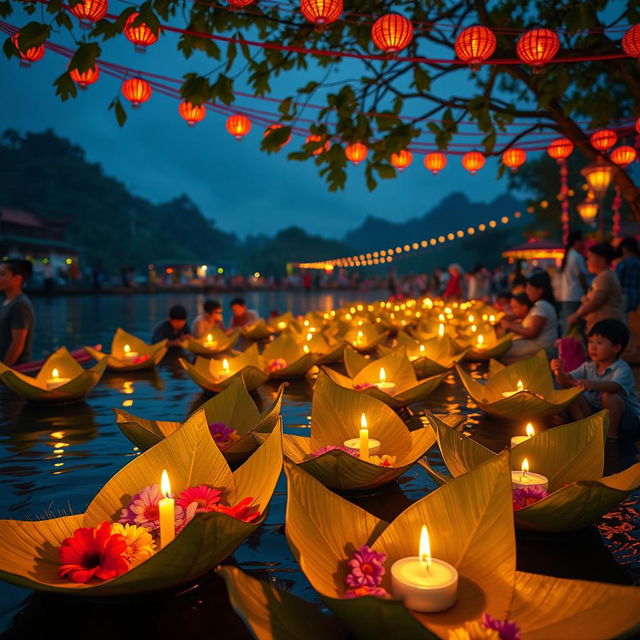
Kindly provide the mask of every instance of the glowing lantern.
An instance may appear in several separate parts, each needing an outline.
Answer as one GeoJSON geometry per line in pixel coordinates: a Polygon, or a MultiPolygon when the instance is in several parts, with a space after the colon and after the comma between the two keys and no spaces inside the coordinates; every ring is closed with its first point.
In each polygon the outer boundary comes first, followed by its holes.
{"type": "Polygon", "coordinates": [[[613,147],[617,141],[617,134],[612,129],[602,129],[594,132],[590,137],[590,144],[596,149],[603,152],[613,147]]]}
{"type": "Polygon", "coordinates": [[[447,157],[442,153],[438,152],[434,152],[426,155],[424,159],[424,166],[429,170],[435,175],[440,171],[446,167],[447,161],[447,157]]]}
{"type": "Polygon", "coordinates": [[[612,161],[616,164],[622,167],[626,167],[635,161],[637,156],[637,152],[633,147],[629,146],[622,146],[617,148],[612,151],[610,156],[612,161]]]}
{"type": "Polygon", "coordinates": [[[546,29],[534,29],[524,33],[517,42],[516,52],[520,60],[528,64],[532,67],[533,73],[539,73],[544,66],[555,56],[559,49],[560,43],[557,34],[553,31],[546,29]]]}
{"type": "Polygon", "coordinates": [[[517,148],[512,148],[505,151],[502,156],[502,160],[505,166],[509,167],[513,172],[517,172],[518,168],[524,164],[526,160],[526,153],[523,149],[517,148]]]}
{"type": "Polygon", "coordinates": [[[606,192],[611,182],[615,168],[611,165],[605,162],[602,157],[598,157],[597,161],[583,168],[580,172],[585,178],[590,188],[598,199],[602,198],[606,192]]]}
{"type": "Polygon", "coordinates": [[[374,43],[378,48],[387,53],[394,53],[400,51],[408,46],[411,42],[413,38],[413,27],[410,21],[401,15],[397,14],[386,14],[376,20],[372,26],[371,33],[372,39],[374,43]]]}
{"type": "Polygon", "coordinates": [[[591,224],[595,221],[598,211],[598,203],[593,199],[588,197],[584,202],[577,206],[578,213],[583,221],[587,224],[591,224]]]}
{"type": "Polygon", "coordinates": [[[80,0],[74,4],[72,0],[69,7],[72,14],[80,20],[80,25],[84,28],[90,28],[92,24],[102,19],[106,15],[108,8],[108,0],[80,0]]]}
{"type": "Polygon", "coordinates": [[[11,36],[11,40],[17,52],[20,59],[20,65],[27,67],[33,62],[39,61],[45,55],[45,48],[43,44],[36,46],[27,48],[24,52],[19,49],[19,31],[11,36]]]}
{"type": "Polygon", "coordinates": [[[640,117],[637,118],[635,126],[637,132],[640,134],[640,117]]]}
{"type": "Polygon", "coordinates": [[[496,48],[496,38],[493,32],[486,27],[479,25],[475,25],[464,29],[456,39],[454,50],[458,58],[468,63],[472,70],[477,70],[494,52],[496,48]]]}
{"type": "Polygon", "coordinates": [[[572,154],[574,147],[573,143],[567,138],[559,138],[551,142],[547,150],[548,155],[560,162],[567,159],[572,154]]]}
{"type": "Polygon", "coordinates": [[[226,119],[226,130],[238,140],[248,134],[251,128],[251,122],[249,118],[240,114],[235,114],[226,119]]]}
{"type": "Polygon", "coordinates": [[[251,4],[255,0],[227,0],[232,9],[236,10],[241,9],[251,4]]]}
{"type": "Polygon", "coordinates": [[[352,162],[355,166],[366,158],[368,154],[368,150],[367,146],[359,142],[356,142],[349,145],[345,148],[345,154],[348,160],[352,162]]]}
{"type": "Polygon", "coordinates": [[[80,88],[85,89],[87,86],[96,82],[99,77],[99,69],[96,63],[94,66],[81,73],[77,68],[70,71],[70,77],[80,88]]]}
{"type": "Polygon", "coordinates": [[[400,171],[404,170],[407,167],[412,163],[413,159],[412,153],[406,150],[402,150],[397,153],[393,153],[390,158],[391,164],[395,167],[400,171]]]}
{"type": "Polygon", "coordinates": [[[132,42],[135,46],[136,51],[140,52],[144,52],[147,46],[154,44],[158,40],[158,36],[143,22],[137,25],[133,24],[140,14],[136,12],[129,16],[125,24],[123,31],[126,38],[132,42]]]}
{"type": "MultiPolygon", "coordinates": [[[[313,155],[318,155],[329,150],[330,146],[330,141],[327,139],[323,145],[312,151],[313,155]]],[[[324,138],[318,135],[312,134],[306,138],[305,143],[306,144],[314,142],[322,142],[323,139],[324,138]]]]}
{"type": "Polygon", "coordinates": [[[462,166],[472,174],[474,174],[483,167],[486,161],[485,155],[480,152],[476,151],[472,151],[465,154],[462,159],[462,166]]]}
{"type": "Polygon", "coordinates": [[[301,11],[305,18],[319,27],[335,22],[341,15],[343,11],[343,0],[301,0],[300,7],[301,11]]]}
{"type": "Polygon", "coordinates": [[[622,46],[623,50],[629,57],[636,58],[640,61],[640,24],[636,24],[629,29],[625,34],[622,40],[622,46]]]}
{"type": "Polygon", "coordinates": [[[189,126],[193,126],[205,118],[206,112],[204,105],[195,105],[188,101],[181,101],[179,108],[179,113],[185,120],[189,126]]]}
{"type": "Polygon", "coordinates": [[[136,108],[141,104],[149,100],[152,94],[152,90],[150,85],[146,80],[137,77],[127,79],[123,82],[121,90],[125,98],[130,101],[133,107],[136,108]]]}

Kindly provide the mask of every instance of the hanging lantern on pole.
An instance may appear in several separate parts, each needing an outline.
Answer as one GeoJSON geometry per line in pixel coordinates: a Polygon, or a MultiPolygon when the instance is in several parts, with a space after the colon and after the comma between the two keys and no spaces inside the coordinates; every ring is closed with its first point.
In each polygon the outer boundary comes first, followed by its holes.
{"type": "Polygon", "coordinates": [[[45,53],[45,48],[43,44],[36,46],[27,48],[24,52],[19,49],[19,39],[20,31],[11,35],[11,40],[18,54],[20,61],[20,66],[29,67],[31,63],[41,60],[45,53]]]}
{"type": "Polygon", "coordinates": [[[300,5],[301,11],[305,18],[316,25],[316,30],[320,30],[339,19],[343,11],[343,0],[301,0],[300,5]]]}
{"type": "Polygon", "coordinates": [[[636,58],[640,63],[640,24],[637,24],[629,28],[622,40],[622,48],[626,55],[632,58],[636,58]]]}
{"type": "Polygon", "coordinates": [[[574,147],[573,143],[567,138],[558,138],[550,143],[547,149],[547,152],[549,156],[555,159],[560,163],[561,161],[565,160],[572,154],[574,147]]]}
{"type": "Polygon", "coordinates": [[[594,223],[598,213],[598,203],[593,196],[593,192],[589,192],[587,198],[580,204],[577,207],[578,212],[583,222],[590,225],[594,223]]]}
{"type": "Polygon", "coordinates": [[[466,62],[473,71],[478,70],[483,63],[492,56],[496,48],[496,38],[492,30],[482,25],[475,25],[466,28],[457,35],[454,48],[458,58],[466,62]]]}
{"type": "Polygon", "coordinates": [[[407,47],[411,42],[413,38],[413,27],[411,22],[403,16],[398,14],[386,14],[375,21],[371,29],[371,36],[374,43],[377,47],[386,53],[396,53],[407,47]]]}
{"type": "Polygon", "coordinates": [[[251,128],[251,120],[247,117],[241,114],[233,114],[226,121],[226,128],[228,132],[238,140],[239,140],[250,132],[251,128]]]}
{"type": "Polygon", "coordinates": [[[189,126],[193,126],[205,118],[206,112],[204,105],[195,105],[188,101],[182,101],[179,106],[179,113],[187,123],[189,126]]]}
{"type": "Polygon", "coordinates": [[[616,168],[599,156],[596,161],[583,168],[580,173],[585,177],[590,189],[594,192],[595,196],[598,200],[602,199],[611,183],[616,168]]]}
{"type": "Polygon", "coordinates": [[[447,161],[446,155],[440,152],[433,152],[426,155],[424,159],[424,166],[429,170],[436,176],[440,171],[446,167],[447,161]]]}
{"type": "Polygon", "coordinates": [[[560,179],[561,187],[560,192],[561,212],[561,220],[563,235],[563,244],[566,245],[570,231],[570,214],[568,198],[568,181],[567,158],[572,154],[574,147],[573,143],[567,138],[558,138],[551,142],[547,149],[548,155],[556,160],[560,167],[560,179]]]}
{"type": "Polygon", "coordinates": [[[125,98],[131,102],[132,107],[137,108],[143,103],[149,100],[152,94],[152,89],[149,83],[145,80],[139,77],[133,77],[125,80],[122,85],[121,90],[125,98]]]}
{"type": "Polygon", "coordinates": [[[390,160],[391,164],[400,171],[402,171],[406,168],[412,163],[413,159],[412,153],[407,150],[402,150],[397,153],[392,153],[390,160]]]}
{"type": "Polygon", "coordinates": [[[108,0],[81,0],[74,2],[71,0],[69,7],[70,12],[79,19],[81,28],[91,28],[95,22],[99,21],[106,15],[108,8],[108,0]]]}
{"type": "Polygon", "coordinates": [[[599,151],[605,152],[616,144],[618,137],[615,131],[608,129],[602,129],[592,133],[590,137],[590,145],[599,151]]]}
{"type": "Polygon", "coordinates": [[[558,36],[554,31],[547,29],[534,29],[523,33],[516,45],[516,52],[521,61],[531,66],[533,74],[538,74],[547,63],[551,61],[558,51],[560,44],[558,36]]]}
{"type": "Polygon", "coordinates": [[[632,146],[621,146],[611,151],[610,157],[612,161],[620,167],[624,168],[633,163],[637,157],[637,152],[632,146]]]}
{"type": "Polygon", "coordinates": [[[157,42],[158,36],[146,23],[134,24],[139,15],[138,11],[129,16],[123,29],[123,33],[128,40],[134,44],[135,51],[142,53],[146,52],[147,47],[157,42]]]}
{"type": "Polygon", "coordinates": [[[100,74],[99,69],[97,64],[95,64],[84,72],[80,72],[77,68],[70,71],[70,78],[82,89],[86,89],[87,86],[94,83],[98,80],[100,74]]]}
{"type": "Polygon", "coordinates": [[[483,167],[486,161],[485,155],[480,152],[476,151],[473,151],[465,153],[462,159],[462,163],[463,167],[473,175],[483,167]]]}
{"type": "Polygon", "coordinates": [[[510,168],[514,173],[517,172],[518,168],[524,164],[526,160],[526,153],[523,149],[517,148],[511,148],[503,152],[502,159],[504,165],[510,168]]]}
{"type": "Polygon", "coordinates": [[[359,142],[356,142],[349,145],[345,148],[345,155],[349,161],[351,161],[354,165],[358,164],[366,158],[368,154],[368,150],[367,146],[359,142]]]}

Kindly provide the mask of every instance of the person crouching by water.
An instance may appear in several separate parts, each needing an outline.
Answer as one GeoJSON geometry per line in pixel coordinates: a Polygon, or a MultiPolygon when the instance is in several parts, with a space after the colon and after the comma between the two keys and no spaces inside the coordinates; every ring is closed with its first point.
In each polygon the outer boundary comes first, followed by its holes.
{"type": "Polygon", "coordinates": [[[242,298],[236,298],[231,301],[230,306],[232,313],[231,329],[236,328],[252,324],[258,321],[259,317],[256,311],[247,308],[245,300],[242,298]]]}
{"type": "Polygon", "coordinates": [[[4,299],[0,307],[0,359],[7,367],[28,362],[32,356],[32,343],[35,314],[30,300],[23,292],[23,286],[31,274],[32,270],[31,262],[19,259],[8,259],[0,263],[0,293],[4,294],[4,299]]]}
{"type": "Polygon", "coordinates": [[[194,338],[199,339],[204,337],[216,327],[224,330],[222,305],[214,300],[206,300],[203,305],[203,312],[196,316],[192,324],[191,331],[194,338]]]}
{"type": "Polygon", "coordinates": [[[168,318],[157,325],[154,329],[152,337],[152,344],[167,339],[167,346],[170,348],[182,348],[191,334],[187,326],[187,311],[182,305],[174,305],[169,309],[168,318]]]}

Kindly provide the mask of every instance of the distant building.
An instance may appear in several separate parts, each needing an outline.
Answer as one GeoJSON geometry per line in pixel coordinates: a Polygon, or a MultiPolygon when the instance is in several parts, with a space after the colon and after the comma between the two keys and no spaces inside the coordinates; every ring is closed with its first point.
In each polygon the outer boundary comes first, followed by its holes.
{"type": "Polygon", "coordinates": [[[52,271],[55,275],[67,280],[75,280],[79,275],[77,247],[65,241],[65,228],[71,220],[60,220],[43,218],[32,212],[18,210],[0,207],[0,258],[17,257],[28,259],[33,262],[35,281],[41,280],[44,272],[52,271]]]}

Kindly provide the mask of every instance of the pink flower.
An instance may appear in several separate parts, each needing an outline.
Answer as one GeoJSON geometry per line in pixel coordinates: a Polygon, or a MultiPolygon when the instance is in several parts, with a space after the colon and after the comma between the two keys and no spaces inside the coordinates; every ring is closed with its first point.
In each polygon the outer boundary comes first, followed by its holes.
{"type": "MultiPolygon", "coordinates": [[[[158,485],[154,484],[146,487],[132,497],[128,506],[122,510],[121,515],[118,522],[122,524],[131,524],[143,527],[152,533],[159,531],[159,510],[158,503],[163,497],[158,485]]],[[[197,504],[190,511],[184,509],[180,504],[175,504],[175,518],[176,532],[179,532],[195,514],[197,508],[197,504]]]]}
{"type": "Polygon", "coordinates": [[[180,506],[176,505],[175,510],[175,528],[176,534],[180,533],[194,517],[198,509],[198,503],[194,501],[191,503],[184,509],[180,506]]]}
{"type": "Polygon", "coordinates": [[[347,586],[353,588],[366,586],[367,587],[376,587],[380,585],[385,572],[384,563],[387,558],[386,554],[373,551],[367,545],[363,545],[359,550],[354,552],[348,563],[350,570],[346,577],[346,582],[347,586]]]}
{"type": "Polygon", "coordinates": [[[186,511],[192,503],[196,503],[196,513],[210,512],[221,500],[221,491],[204,484],[198,486],[186,488],[176,499],[176,504],[186,511]]]}
{"type": "Polygon", "coordinates": [[[516,511],[529,506],[547,497],[550,494],[539,486],[514,488],[512,493],[513,509],[516,511]]]}
{"type": "Polygon", "coordinates": [[[239,439],[240,437],[236,430],[223,423],[216,422],[209,424],[209,430],[217,446],[222,450],[223,450],[239,439]]]}
{"type": "Polygon", "coordinates": [[[133,364],[139,364],[146,361],[150,359],[151,355],[138,355],[132,360],[133,364]]]}
{"type": "Polygon", "coordinates": [[[486,628],[498,631],[501,640],[521,640],[521,636],[519,627],[515,622],[511,622],[507,620],[499,620],[486,613],[482,615],[482,623],[486,628]]]}
{"type": "Polygon", "coordinates": [[[375,386],[371,383],[367,382],[357,384],[353,385],[354,390],[363,390],[375,386]]]}
{"type": "Polygon", "coordinates": [[[380,587],[361,586],[356,588],[347,590],[342,598],[351,599],[359,597],[367,596],[371,596],[383,598],[388,598],[389,596],[388,592],[384,588],[380,587]]]}
{"type": "Polygon", "coordinates": [[[287,361],[281,358],[275,358],[268,361],[268,369],[269,373],[281,370],[287,367],[287,361]]]}

